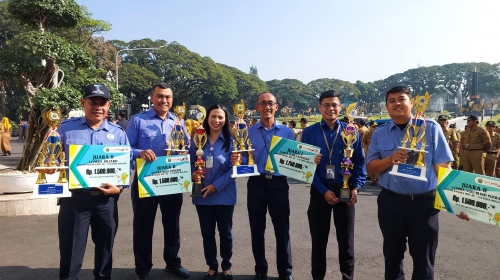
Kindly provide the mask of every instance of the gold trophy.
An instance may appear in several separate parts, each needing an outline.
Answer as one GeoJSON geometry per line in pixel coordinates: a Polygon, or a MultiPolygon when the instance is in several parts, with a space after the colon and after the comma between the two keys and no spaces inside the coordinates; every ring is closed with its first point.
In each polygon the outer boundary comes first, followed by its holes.
{"type": "Polygon", "coordinates": [[[245,104],[242,99],[240,103],[233,105],[233,110],[234,114],[239,118],[235,124],[236,128],[234,132],[233,149],[232,153],[238,153],[247,152],[248,156],[248,165],[241,165],[241,163],[235,163],[233,167],[233,172],[231,176],[232,178],[243,177],[247,177],[251,176],[260,175],[258,171],[257,166],[254,161],[253,157],[253,153],[254,149],[251,148],[251,142],[248,136],[248,127],[246,123],[243,119],[246,109],[245,104]]]}
{"type": "Polygon", "coordinates": [[[175,123],[171,133],[169,141],[167,142],[166,155],[169,156],[174,152],[177,154],[183,154],[187,153],[185,137],[183,121],[184,117],[186,113],[186,107],[183,102],[182,105],[178,105],[174,107],[174,114],[176,115],[177,119],[176,123],[175,123]]]}
{"type": "Polygon", "coordinates": [[[70,197],[71,193],[68,188],[68,183],[66,173],[67,166],[65,166],[66,159],[62,144],[60,140],[60,136],[57,132],[57,128],[61,122],[61,112],[58,108],[57,110],[47,111],[42,115],[45,122],[49,127],[49,131],[44,139],[38,161],[38,165],[35,169],[38,173],[38,177],[34,187],[32,198],[59,197],[70,197]],[[51,183],[47,181],[46,174],[50,170],[59,170],[59,176],[56,183],[51,183]]]}
{"type": "Polygon", "coordinates": [[[423,181],[427,181],[426,174],[426,169],[424,157],[427,152],[425,149],[426,147],[426,140],[425,135],[426,123],[423,114],[427,108],[430,98],[429,94],[427,91],[426,94],[417,96],[412,99],[415,112],[413,123],[408,124],[402,142],[401,150],[407,152],[409,156],[405,164],[401,163],[395,164],[389,174],[410,178],[423,181]]]}
{"type": "Polygon", "coordinates": [[[197,166],[197,170],[194,172],[200,175],[200,179],[194,182],[193,183],[192,194],[191,196],[195,197],[199,197],[203,196],[202,190],[204,187],[201,181],[201,177],[204,173],[203,167],[206,165],[206,161],[203,159],[204,153],[203,148],[207,141],[207,136],[206,131],[202,124],[206,116],[206,111],[204,107],[197,105],[198,109],[201,112],[197,115],[198,123],[199,123],[198,127],[193,129],[195,133],[192,141],[196,144],[197,149],[196,153],[197,159],[194,164],[197,166]]]}
{"type": "Polygon", "coordinates": [[[358,102],[354,102],[356,103],[349,104],[346,109],[346,116],[348,117],[349,121],[347,125],[341,133],[342,139],[345,145],[344,154],[344,160],[341,164],[341,167],[344,168],[342,175],[343,177],[343,185],[340,191],[339,201],[344,202],[351,202],[351,190],[349,186],[349,179],[352,175],[349,170],[353,169],[354,165],[351,160],[354,151],[353,148],[354,143],[357,141],[358,133],[357,129],[353,121],[357,114],[356,106],[358,102]]]}

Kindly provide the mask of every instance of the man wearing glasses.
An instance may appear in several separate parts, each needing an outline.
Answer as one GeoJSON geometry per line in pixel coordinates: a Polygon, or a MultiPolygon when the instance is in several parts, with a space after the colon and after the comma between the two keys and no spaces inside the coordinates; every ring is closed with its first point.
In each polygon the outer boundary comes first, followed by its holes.
{"type": "MultiPolygon", "coordinates": [[[[349,186],[351,195],[350,202],[340,202],[338,198],[343,184],[343,167],[341,163],[344,159],[344,151],[346,147],[341,135],[347,124],[337,118],[342,109],[339,93],[333,90],[329,90],[320,95],[318,108],[322,116],[321,121],[304,129],[302,137],[302,142],[320,147],[323,155],[316,169],[310,191],[310,204],[307,212],[308,216],[312,245],[311,272],[313,280],[325,279],[326,269],[326,251],[329,237],[331,220],[333,214],[339,253],[339,263],[342,279],[354,279],[354,230],[355,210],[354,205],[357,201],[357,194],[360,188],[364,185],[366,177],[365,164],[360,137],[357,134],[357,140],[354,144],[351,160],[354,165],[353,169],[349,170],[352,175],[349,179],[349,186]]],[[[336,278],[330,275],[326,279],[336,278]]]]}
{"type": "Polygon", "coordinates": [[[265,170],[266,161],[269,153],[271,140],[274,135],[292,140],[294,140],[294,136],[292,130],[285,125],[278,124],[274,116],[279,106],[276,102],[276,98],[270,92],[266,92],[259,95],[256,110],[260,113],[261,121],[252,126],[248,130],[250,139],[254,150],[253,154],[255,162],[261,175],[249,177],[247,185],[247,206],[251,231],[252,249],[255,261],[255,279],[267,279],[268,264],[265,255],[265,242],[266,214],[268,210],[273,223],[276,239],[277,268],[280,280],[293,280],[292,275],[292,259],[289,229],[290,204],[289,203],[289,187],[286,177],[278,174],[271,174],[265,170]]]}

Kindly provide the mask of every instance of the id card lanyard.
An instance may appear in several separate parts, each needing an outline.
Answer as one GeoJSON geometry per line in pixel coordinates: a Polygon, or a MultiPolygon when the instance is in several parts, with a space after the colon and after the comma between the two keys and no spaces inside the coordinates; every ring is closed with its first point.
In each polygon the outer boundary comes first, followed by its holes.
{"type": "MultiPolygon", "coordinates": [[[[270,153],[268,146],[267,148],[267,143],[265,137],[263,133],[263,129],[265,129],[264,125],[263,127],[262,125],[260,132],[261,130],[261,135],[263,139],[264,144],[267,154],[268,155],[269,155],[269,151],[270,153]]],[[[278,128],[277,129],[277,125],[274,129],[274,133],[273,136],[275,136],[278,128]]],[[[266,179],[267,177],[269,175],[266,175],[266,179]]],[[[272,130],[272,127],[271,128],[272,130]]]]}
{"type": "Polygon", "coordinates": [[[336,135],[333,142],[332,146],[330,149],[329,143],[327,139],[326,135],[322,126],[322,123],[320,123],[320,127],[322,131],[324,138],[329,154],[329,164],[332,165],[332,156],[334,148],[335,143],[336,143],[340,128],[340,124],[337,124],[338,127],[337,128],[336,135]]]}

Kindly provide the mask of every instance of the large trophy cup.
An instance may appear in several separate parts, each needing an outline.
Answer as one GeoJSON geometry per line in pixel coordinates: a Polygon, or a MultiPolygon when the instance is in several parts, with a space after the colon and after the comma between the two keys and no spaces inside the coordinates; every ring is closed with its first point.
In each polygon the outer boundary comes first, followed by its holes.
{"type": "Polygon", "coordinates": [[[349,186],[349,178],[353,175],[350,173],[350,169],[353,169],[354,165],[351,160],[354,151],[353,148],[354,143],[357,141],[358,133],[357,129],[353,121],[357,114],[356,106],[357,102],[351,104],[347,106],[346,111],[346,116],[348,117],[349,121],[347,125],[341,133],[342,139],[345,145],[344,154],[344,160],[341,164],[341,167],[344,169],[342,174],[343,178],[343,185],[340,191],[339,201],[344,202],[351,202],[351,190],[349,186]]]}
{"type": "Polygon", "coordinates": [[[204,120],[206,116],[206,111],[204,107],[197,105],[198,109],[201,112],[197,115],[198,123],[199,123],[198,127],[194,128],[194,132],[193,141],[197,148],[196,154],[197,158],[195,162],[195,166],[197,166],[197,170],[193,173],[200,175],[200,179],[193,182],[192,193],[191,197],[199,197],[203,196],[202,190],[204,187],[201,181],[201,177],[204,173],[203,167],[206,165],[206,161],[203,159],[204,153],[203,148],[207,141],[207,136],[206,131],[202,125],[204,120]]]}
{"type": "Polygon", "coordinates": [[[233,107],[234,114],[238,117],[236,124],[236,129],[234,132],[233,149],[234,147],[233,153],[238,153],[247,152],[248,156],[248,165],[241,165],[241,163],[235,163],[233,167],[233,172],[231,176],[232,178],[253,176],[260,175],[258,171],[257,166],[254,161],[253,156],[253,151],[251,142],[248,136],[248,128],[246,123],[243,119],[246,109],[245,104],[243,100],[241,100],[241,103],[236,103],[233,107]]]}
{"type": "Polygon", "coordinates": [[[186,149],[186,145],[184,129],[183,120],[186,113],[186,107],[183,102],[182,105],[178,105],[174,107],[174,113],[177,117],[177,120],[171,133],[169,141],[167,142],[166,155],[169,156],[173,153],[178,154],[185,154],[189,151],[186,149]]]}
{"type": "Polygon", "coordinates": [[[412,123],[407,125],[400,149],[407,152],[409,156],[405,164],[401,163],[395,164],[389,174],[399,176],[410,178],[423,181],[427,181],[426,176],[426,168],[424,159],[425,153],[429,153],[425,150],[426,146],[426,140],[425,135],[426,123],[423,115],[428,105],[430,97],[428,92],[424,95],[420,95],[413,98],[413,107],[416,113],[412,123]]]}
{"type": "Polygon", "coordinates": [[[65,164],[65,155],[62,144],[60,141],[60,136],[56,130],[61,122],[61,112],[58,108],[58,110],[47,111],[42,115],[45,122],[50,128],[44,139],[38,161],[38,165],[35,169],[38,173],[38,177],[34,187],[33,193],[31,198],[68,197],[72,196],[68,186],[68,182],[66,176],[66,171],[68,168],[65,164]],[[48,182],[46,173],[53,173],[51,171],[59,170],[59,176],[57,182],[48,182]]]}

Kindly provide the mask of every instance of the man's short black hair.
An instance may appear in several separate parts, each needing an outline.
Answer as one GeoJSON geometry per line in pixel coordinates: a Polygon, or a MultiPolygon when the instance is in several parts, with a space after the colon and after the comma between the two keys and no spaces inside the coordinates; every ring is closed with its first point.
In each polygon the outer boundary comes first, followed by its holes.
{"type": "Polygon", "coordinates": [[[387,105],[388,95],[394,93],[399,93],[401,92],[407,95],[411,100],[412,96],[412,93],[410,88],[406,86],[395,86],[387,91],[385,101],[387,105]]]}
{"type": "Polygon", "coordinates": [[[170,84],[169,84],[165,82],[161,82],[154,84],[152,87],[152,93],[156,87],[160,87],[162,89],[171,89],[171,88],[170,84]]]}
{"type": "Polygon", "coordinates": [[[340,99],[340,95],[337,91],[333,90],[329,90],[322,93],[321,94],[319,100],[320,105],[324,98],[336,97],[340,99]]]}
{"type": "Polygon", "coordinates": [[[119,116],[123,117],[121,118],[126,118],[126,113],[124,112],[119,112],[119,116]]]}
{"type": "Polygon", "coordinates": [[[364,119],[360,119],[359,122],[360,126],[365,126],[366,123],[364,119]]]}

